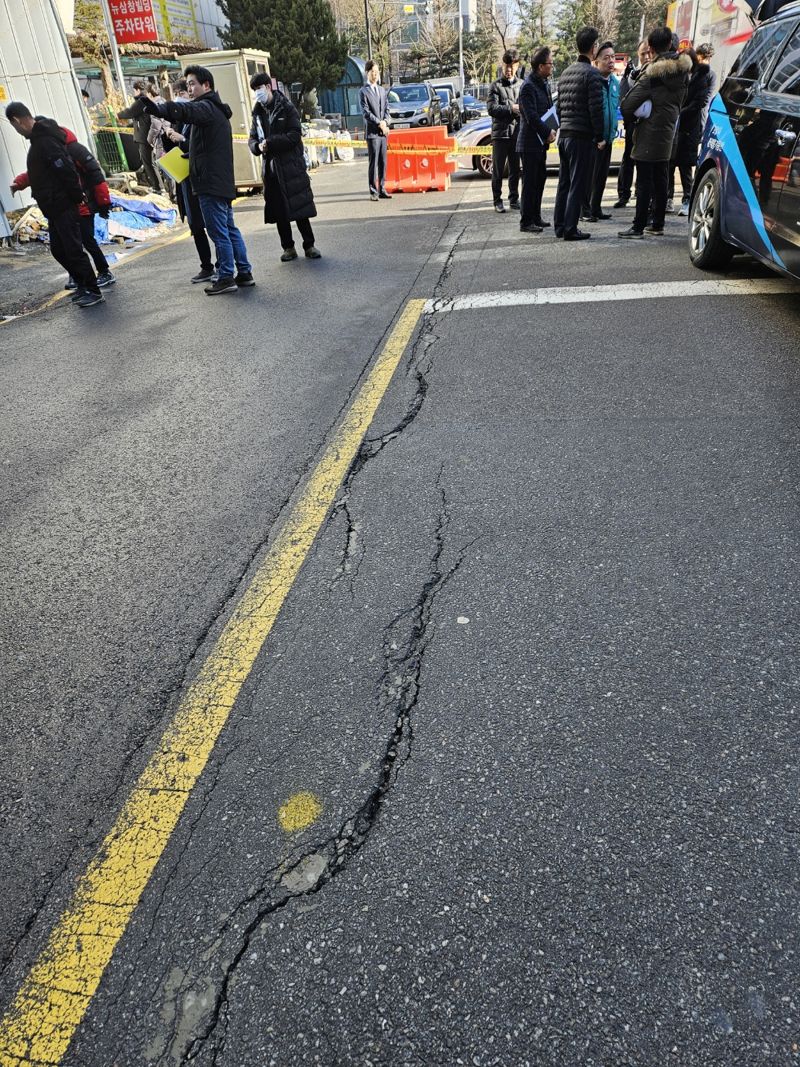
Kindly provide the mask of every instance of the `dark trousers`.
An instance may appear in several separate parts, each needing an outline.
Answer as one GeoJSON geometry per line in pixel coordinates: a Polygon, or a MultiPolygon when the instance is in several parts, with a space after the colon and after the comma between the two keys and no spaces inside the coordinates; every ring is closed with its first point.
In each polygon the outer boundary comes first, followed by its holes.
{"type": "Polygon", "coordinates": [[[652,199],[653,228],[663,228],[666,210],[668,187],[668,170],[670,165],[668,160],[663,161],[637,161],[637,185],[636,208],[633,226],[635,230],[642,232],[646,226],[652,199]]]}
{"type": "Polygon", "coordinates": [[[633,145],[633,124],[625,124],[625,142],[623,156],[619,167],[617,184],[618,198],[626,202],[630,199],[632,190],[635,166],[634,162],[631,156],[633,145]]]}
{"type": "MultiPolygon", "coordinates": [[[[282,246],[284,250],[294,247],[294,239],[292,231],[291,221],[288,216],[286,201],[279,183],[272,173],[268,176],[265,192],[270,214],[274,219],[282,246]]],[[[295,220],[298,229],[303,240],[303,248],[307,249],[313,246],[315,241],[313,232],[309,218],[295,220]]]]}
{"type": "Polygon", "coordinates": [[[368,151],[368,169],[369,191],[373,196],[385,191],[385,179],[387,159],[387,137],[380,135],[367,135],[368,151]]]}
{"type": "Polygon", "coordinates": [[[553,222],[555,230],[561,232],[565,235],[573,233],[577,230],[581,209],[594,160],[593,155],[598,152],[593,140],[565,137],[559,141],[559,178],[553,222]]]}
{"type": "Polygon", "coordinates": [[[200,261],[202,270],[212,270],[211,249],[205,229],[205,225],[199,200],[192,190],[189,181],[186,180],[178,185],[178,194],[181,199],[187,223],[190,229],[200,261]]]}
{"type": "Polygon", "coordinates": [[[156,170],[153,163],[153,149],[148,143],[137,142],[141,163],[146,175],[146,179],[152,190],[160,192],[161,188],[156,170]]]}
{"type": "Polygon", "coordinates": [[[522,189],[520,226],[526,226],[538,222],[542,216],[542,200],[546,179],[546,151],[544,147],[539,150],[526,151],[520,154],[520,160],[522,167],[522,189]]]}
{"type": "Polygon", "coordinates": [[[594,161],[584,203],[584,209],[591,216],[598,217],[602,210],[602,200],[605,190],[610,167],[612,146],[609,142],[604,149],[600,150],[595,149],[594,161]]]}
{"type": "Polygon", "coordinates": [[[493,199],[495,203],[502,199],[502,182],[507,161],[509,170],[508,183],[508,193],[510,202],[516,202],[519,198],[520,162],[516,149],[516,136],[492,142],[492,187],[493,199]]]}
{"type": "MultiPolygon", "coordinates": [[[[292,232],[291,222],[285,217],[276,222],[277,227],[282,246],[284,250],[294,247],[294,240],[292,232]]],[[[303,248],[307,249],[313,246],[315,241],[312,227],[308,219],[299,219],[295,221],[303,241],[303,248]]]]}
{"type": "Polygon", "coordinates": [[[108,263],[96,239],[94,231],[94,215],[79,215],[79,222],[83,247],[93,261],[98,274],[108,273],[109,268],[108,263]]]}
{"type": "Polygon", "coordinates": [[[673,199],[675,190],[675,168],[679,171],[681,182],[683,200],[688,200],[691,195],[694,168],[697,162],[699,146],[699,140],[689,139],[682,139],[679,135],[676,156],[671,162],[669,168],[669,179],[668,198],[673,199]]]}
{"type": "Polygon", "coordinates": [[[80,223],[80,217],[76,208],[72,208],[48,217],[48,224],[51,254],[75,281],[80,289],[100,293],[91,263],[83,247],[80,223]]]}

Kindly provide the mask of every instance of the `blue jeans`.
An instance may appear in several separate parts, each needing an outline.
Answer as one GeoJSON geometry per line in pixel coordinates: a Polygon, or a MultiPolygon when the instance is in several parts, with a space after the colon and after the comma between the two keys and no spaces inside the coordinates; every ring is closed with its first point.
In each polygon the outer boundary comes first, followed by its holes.
{"type": "Polygon", "coordinates": [[[219,278],[231,278],[236,273],[252,273],[252,268],[247,258],[247,252],[242,236],[235,223],[232,204],[224,198],[202,194],[198,197],[207,232],[215,246],[219,278]]]}

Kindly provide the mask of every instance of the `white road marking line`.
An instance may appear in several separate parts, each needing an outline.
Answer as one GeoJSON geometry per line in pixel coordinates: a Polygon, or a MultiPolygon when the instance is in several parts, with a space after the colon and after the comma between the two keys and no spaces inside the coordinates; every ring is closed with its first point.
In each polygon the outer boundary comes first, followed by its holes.
{"type": "Polygon", "coordinates": [[[800,287],[796,282],[782,278],[763,279],[703,280],[692,281],[635,283],[614,285],[577,286],[477,293],[451,298],[428,299],[424,309],[426,314],[516,306],[676,298],[795,293],[800,295],[800,287]]]}

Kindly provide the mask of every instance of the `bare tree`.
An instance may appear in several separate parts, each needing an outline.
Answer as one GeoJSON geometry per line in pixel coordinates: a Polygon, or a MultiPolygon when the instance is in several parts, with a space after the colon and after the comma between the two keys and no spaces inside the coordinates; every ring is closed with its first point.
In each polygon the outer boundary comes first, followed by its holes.
{"type": "Polygon", "coordinates": [[[452,64],[454,51],[458,44],[458,12],[451,0],[428,0],[429,14],[420,20],[418,42],[411,51],[425,58],[430,76],[446,73],[444,68],[452,64]]]}
{"type": "MultiPolygon", "coordinates": [[[[401,5],[395,0],[368,0],[370,21],[370,35],[374,57],[379,63],[383,71],[388,71],[390,64],[390,50],[392,35],[401,31],[405,22],[401,5]]],[[[338,30],[347,37],[351,51],[367,54],[366,26],[364,0],[330,0],[338,30]]]]}

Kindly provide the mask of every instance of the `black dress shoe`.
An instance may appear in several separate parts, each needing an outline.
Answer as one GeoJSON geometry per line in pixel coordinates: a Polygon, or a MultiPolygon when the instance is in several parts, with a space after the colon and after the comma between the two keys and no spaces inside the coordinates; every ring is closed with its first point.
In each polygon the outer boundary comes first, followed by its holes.
{"type": "Polygon", "coordinates": [[[620,198],[613,206],[613,210],[620,210],[626,207],[629,200],[620,198]]]}
{"type": "Polygon", "coordinates": [[[564,236],[564,232],[563,228],[555,228],[554,232],[554,236],[558,239],[562,239],[564,236]]]}
{"type": "Polygon", "coordinates": [[[519,199],[515,200],[509,200],[509,209],[516,211],[521,211],[521,205],[519,199]]]}
{"type": "Polygon", "coordinates": [[[529,224],[525,225],[520,225],[520,232],[535,234],[541,234],[543,231],[542,227],[535,224],[529,224]]]}
{"type": "Polygon", "coordinates": [[[578,230],[572,231],[574,232],[564,234],[564,241],[580,241],[591,238],[592,234],[578,230]]]}
{"type": "Polygon", "coordinates": [[[540,218],[534,220],[535,225],[543,228],[547,228],[551,226],[551,223],[544,220],[540,218]]]}
{"type": "Polygon", "coordinates": [[[392,199],[392,195],[384,191],[379,194],[379,198],[382,199],[392,199]]]}
{"type": "Polygon", "coordinates": [[[597,220],[602,220],[606,221],[611,219],[612,215],[609,213],[600,212],[595,218],[597,220]]]}

